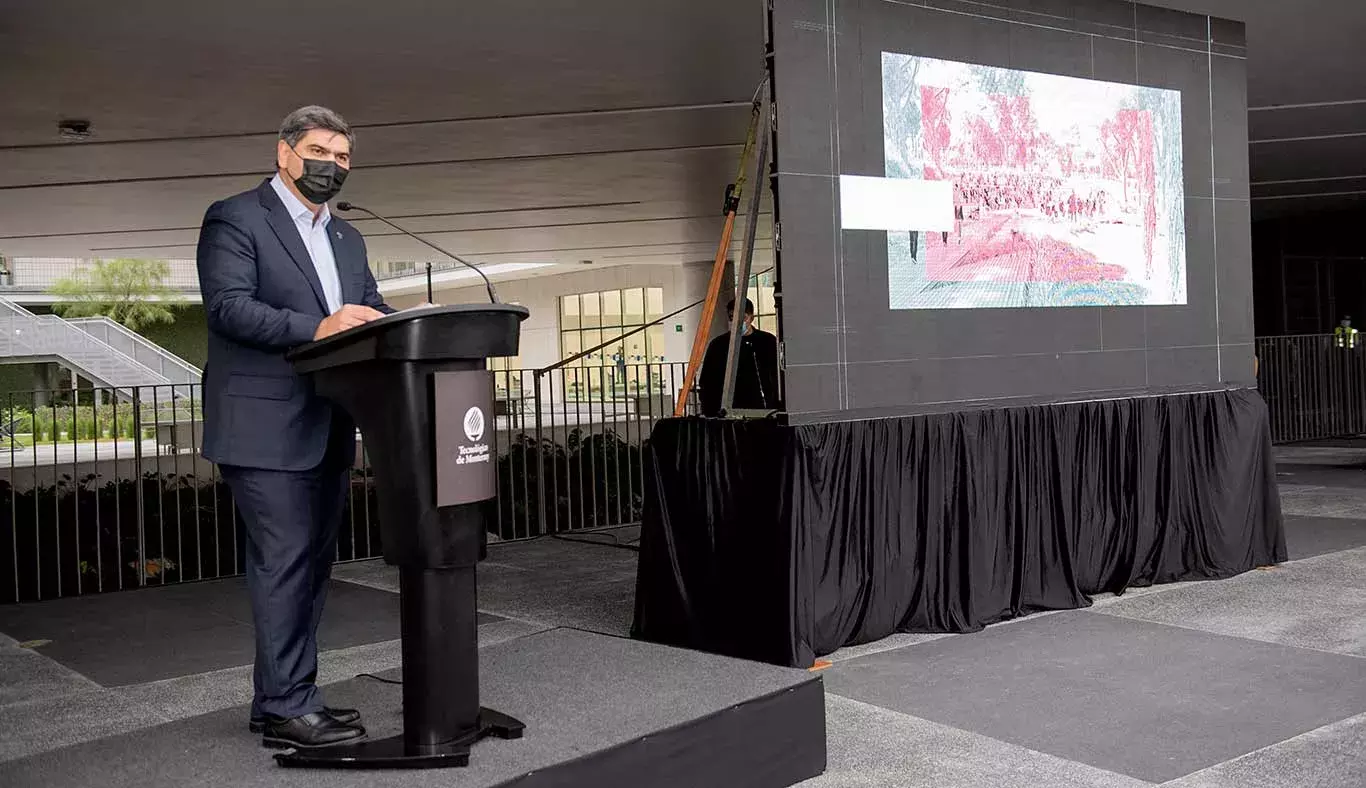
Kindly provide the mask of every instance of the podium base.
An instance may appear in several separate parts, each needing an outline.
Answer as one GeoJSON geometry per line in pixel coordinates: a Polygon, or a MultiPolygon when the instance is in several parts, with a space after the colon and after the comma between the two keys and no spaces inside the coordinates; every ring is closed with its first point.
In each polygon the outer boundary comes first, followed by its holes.
{"type": "Polygon", "coordinates": [[[524,723],[506,714],[487,708],[480,708],[478,728],[454,740],[440,745],[423,746],[406,744],[402,734],[388,738],[315,749],[298,749],[274,756],[280,766],[288,768],[354,769],[424,769],[462,767],[468,766],[471,746],[479,740],[489,736],[505,739],[517,739],[522,737],[525,727],[524,723]]]}

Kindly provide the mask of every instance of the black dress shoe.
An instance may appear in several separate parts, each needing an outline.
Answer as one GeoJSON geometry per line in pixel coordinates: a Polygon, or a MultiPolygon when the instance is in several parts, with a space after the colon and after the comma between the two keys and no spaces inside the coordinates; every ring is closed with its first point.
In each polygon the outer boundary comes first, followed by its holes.
{"type": "Polygon", "coordinates": [[[293,748],[316,748],[356,742],[364,738],[367,732],[359,726],[347,725],[322,712],[315,712],[298,717],[286,719],[270,716],[266,719],[262,742],[263,746],[276,749],[293,748]]]}
{"type": "MultiPolygon", "coordinates": [[[[343,724],[350,725],[355,723],[359,720],[361,715],[358,710],[352,709],[325,707],[322,712],[343,724]]],[[[249,721],[249,729],[251,733],[259,734],[264,732],[267,720],[266,715],[251,717],[249,721]]]]}

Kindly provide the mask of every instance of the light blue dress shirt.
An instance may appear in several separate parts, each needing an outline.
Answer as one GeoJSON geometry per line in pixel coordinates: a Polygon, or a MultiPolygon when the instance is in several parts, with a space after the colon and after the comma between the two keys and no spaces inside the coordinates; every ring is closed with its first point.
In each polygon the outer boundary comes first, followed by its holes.
{"type": "Polygon", "coordinates": [[[342,305],[341,285],[333,250],[328,234],[328,226],[331,218],[328,206],[324,204],[316,216],[310,208],[289,190],[278,172],[270,182],[293,220],[320,280],[330,313],[336,313],[342,305]]]}

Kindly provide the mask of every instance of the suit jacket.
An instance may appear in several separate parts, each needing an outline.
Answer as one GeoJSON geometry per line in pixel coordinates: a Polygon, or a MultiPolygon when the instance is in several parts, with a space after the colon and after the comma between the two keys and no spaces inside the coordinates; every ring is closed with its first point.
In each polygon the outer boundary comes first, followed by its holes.
{"type": "MultiPolygon", "coordinates": [[[[749,333],[742,337],[737,358],[736,380],[732,407],[736,409],[777,410],[782,409],[778,381],[778,351],[777,338],[772,334],[753,328],[749,333]]],[[[726,332],[711,341],[705,354],[699,382],[702,415],[715,416],[720,414],[730,333],[726,332]]]]}
{"type": "MultiPolygon", "coordinates": [[[[219,464],[271,470],[300,471],[317,468],[328,455],[329,442],[347,466],[354,460],[354,425],[349,416],[315,393],[310,381],[297,375],[283,356],[287,350],[310,341],[328,311],[322,286],[296,226],[268,179],[257,188],[213,204],[205,215],[198,243],[197,267],[209,331],[207,361],[203,378],[204,435],[202,455],[219,464]]],[[[388,313],[368,265],[364,239],[354,227],[334,215],[328,228],[345,304],[364,304],[388,313]]]]}

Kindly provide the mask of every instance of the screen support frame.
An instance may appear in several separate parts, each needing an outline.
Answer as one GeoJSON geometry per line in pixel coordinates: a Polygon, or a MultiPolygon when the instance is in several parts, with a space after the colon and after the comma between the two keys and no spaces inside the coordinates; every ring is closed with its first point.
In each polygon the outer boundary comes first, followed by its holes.
{"type": "Polygon", "coordinates": [[[733,295],[735,307],[730,317],[730,329],[720,414],[727,415],[732,409],[738,365],[738,354],[744,320],[744,303],[751,274],[758,219],[764,187],[767,183],[769,151],[772,137],[773,120],[772,79],[766,78],[760,88],[761,98],[758,128],[756,132],[757,149],[753,164],[754,168],[744,236],[742,243],[740,264],[734,273],[735,290],[733,295]]]}

